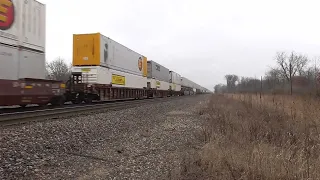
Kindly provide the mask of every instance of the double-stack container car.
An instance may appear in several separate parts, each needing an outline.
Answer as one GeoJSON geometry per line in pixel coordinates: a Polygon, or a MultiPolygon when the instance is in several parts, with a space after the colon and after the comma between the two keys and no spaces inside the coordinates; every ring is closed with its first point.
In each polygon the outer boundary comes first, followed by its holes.
{"type": "Polygon", "coordinates": [[[21,78],[30,78],[45,79],[45,21],[46,9],[45,5],[33,0],[24,1],[18,0],[3,0],[1,4],[0,13],[1,11],[0,22],[0,79],[17,80],[21,78]]]}
{"type": "Polygon", "coordinates": [[[168,96],[169,94],[169,88],[170,84],[169,82],[170,78],[169,69],[161,65],[156,62],[151,60],[147,62],[147,70],[148,68],[147,74],[148,80],[147,85],[148,89],[154,90],[158,90],[156,91],[151,92],[151,94],[154,94],[156,92],[158,92],[158,96],[168,96]]]}
{"type": "Polygon", "coordinates": [[[44,105],[48,103],[56,104],[60,104],[63,100],[65,90],[65,86],[62,82],[56,81],[45,80],[45,29],[46,9],[45,5],[33,0],[2,0],[0,6],[0,90],[0,106],[20,105],[24,106],[28,104],[35,104],[44,105]]]}
{"type": "Polygon", "coordinates": [[[116,87],[137,88],[145,88],[147,80],[147,59],[146,57],[107,37],[99,33],[95,33],[93,34],[75,34],[73,37],[73,72],[82,72],[83,78],[87,83],[98,84],[108,84],[116,87]]]}
{"type": "MultiPolygon", "coordinates": [[[[141,98],[147,96],[146,90],[147,82],[147,58],[141,54],[136,52],[117,42],[99,33],[94,33],[90,34],[77,34],[73,35],[73,64],[72,73],[81,73],[81,82],[85,86],[81,89],[76,90],[82,93],[88,85],[95,90],[90,90],[90,93],[83,94],[83,97],[89,101],[94,100],[104,100],[128,98],[141,98]]],[[[78,93],[76,91],[74,95],[78,93]]]]}

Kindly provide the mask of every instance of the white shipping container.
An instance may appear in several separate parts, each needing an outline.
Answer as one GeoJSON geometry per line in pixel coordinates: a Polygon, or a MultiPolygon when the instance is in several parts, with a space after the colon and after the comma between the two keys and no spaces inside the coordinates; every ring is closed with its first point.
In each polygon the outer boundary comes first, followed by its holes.
{"type": "Polygon", "coordinates": [[[99,33],[93,33],[89,34],[73,34],[73,66],[101,66],[123,72],[141,76],[147,76],[147,58],[140,54],[113,40],[99,33]]]}
{"type": "Polygon", "coordinates": [[[181,75],[180,75],[177,73],[173,71],[170,71],[169,75],[170,73],[170,82],[173,83],[181,85],[181,75]]]}
{"type": "Polygon", "coordinates": [[[0,79],[3,79],[16,80],[20,78],[28,78],[45,79],[45,55],[46,54],[37,52],[24,49],[19,50],[17,47],[11,46],[0,45],[0,79]]]}
{"type": "Polygon", "coordinates": [[[147,80],[148,84],[147,87],[149,88],[161,90],[169,90],[170,83],[163,81],[158,80],[154,78],[148,78],[147,80]]]}
{"type": "Polygon", "coordinates": [[[141,76],[143,75],[142,66],[140,69],[139,64],[140,60],[142,64],[143,59],[143,55],[140,54],[109,38],[105,36],[101,35],[101,41],[100,60],[102,66],[105,66],[118,71],[124,72],[141,76]]]}
{"type": "Polygon", "coordinates": [[[171,90],[176,91],[181,91],[181,85],[178,84],[170,83],[171,90]]]}
{"type": "Polygon", "coordinates": [[[0,43],[17,46],[23,46],[31,49],[40,51],[45,53],[45,46],[46,28],[46,6],[43,4],[35,0],[4,0],[0,9],[1,14],[0,19],[0,43]]]}
{"type": "Polygon", "coordinates": [[[147,77],[150,78],[154,78],[161,81],[169,82],[170,80],[170,73],[169,69],[161,65],[156,62],[151,60],[147,62],[147,68],[148,72],[147,77]]]}
{"type": "Polygon", "coordinates": [[[83,66],[79,67],[72,67],[72,72],[82,72],[82,82],[92,84],[112,84],[112,86],[119,87],[135,88],[139,88],[141,89],[146,87],[147,85],[147,78],[145,77],[140,76],[115,70],[109,68],[98,66],[83,66]],[[123,80],[118,80],[117,82],[113,81],[113,75],[119,77],[123,80]],[[119,83],[117,84],[114,83],[119,83]]]}
{"type": "Polygon", "coordinates": [[[194,83],[190,80],[184,77],[180,78],[183,79],[181,81],[181,85],[185,87],[194,88],[194,83]]]}

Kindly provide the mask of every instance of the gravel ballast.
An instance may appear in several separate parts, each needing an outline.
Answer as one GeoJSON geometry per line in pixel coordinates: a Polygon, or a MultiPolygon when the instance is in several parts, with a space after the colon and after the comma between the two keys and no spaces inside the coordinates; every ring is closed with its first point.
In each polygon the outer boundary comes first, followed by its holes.
{"type": "Polygon", "coordinates": [[[189,150],[200,148],[203,144],[196,134],[199,134],[201,124],[199,110],[211,95],[197,95],[199,96],[183,97],[171,101],[145,105],[129,109],[74,117],[66,119],[52,120],[8,127],[0,127],[0,179],[129,179],[165,179],[174,178],[175,174],[179,173],[179,163],[183,153],[189,150]]]}

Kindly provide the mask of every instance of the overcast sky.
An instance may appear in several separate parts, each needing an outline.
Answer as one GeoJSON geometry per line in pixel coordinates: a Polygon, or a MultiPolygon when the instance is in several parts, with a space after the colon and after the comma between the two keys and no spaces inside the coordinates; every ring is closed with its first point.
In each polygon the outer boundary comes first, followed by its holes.
{"type": "Polygon", "coordinates": [[[215,84],[226,82],[223,78],[225,74],[232,73],[242,76],[263,76],[268,66],[274,65],[274,58],[276,51],[284,50],[305,53],[312,57],[320,55],[320,25],[319,21],[320,15],[320,2],[304,0],[297,1],[293,0],[268,0],[262,1],[252,0],[157,0],[55,0],[38,0],[47,6],[47,37],[46,41],[47,59],[51,60],[59,56],[71,62],[72,58],[72,34],[99,32],[136,51],[178,73],[211,90],[215,84]]]}

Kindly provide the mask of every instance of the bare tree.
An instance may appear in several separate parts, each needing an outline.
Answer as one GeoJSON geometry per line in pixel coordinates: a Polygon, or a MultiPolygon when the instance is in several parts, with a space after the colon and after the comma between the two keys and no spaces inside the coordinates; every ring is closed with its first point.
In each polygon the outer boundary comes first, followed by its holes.
{"type": "Polygon", "coordinates": [[[320,70],[319,63],[320,57],[314,57],[314,63],[310,64],[307,56],[291,52],[291,54],[287,54],[284,52],[278,52],[276,57],[277,67],[268,67],[270,68],[265,74],[264,78],[241,77],[233,74],[228,74],[224,76],[227,82],[226,85],[219,84],[215,86],[215,92],[222,92],[223,89],[225,93],[226,92],[232,92],[251,93],[260,91],[260,93],[286,93],[289,91],[292,95],[293,91],[298,94],[315,93],[320,96],[320,70]]]}
{"type": "Polygon", "coordinates": [[[46,67],[47,71],[48,79],[64,81],[66,81],[69,79],[71,72],[71,66],[66,63],[63,58],[58,58],[46,64],[47,68],[46,67]]]}
{"type": "Polygon", "coordinates": [[[278,52],[276,56],[276,61],[280,68],[280,71],[283,77],[287,79],[287,81],[290,81],[292,76],[298,75],[296,74],[302,75],[306,66],[308,62],[308,58],[307,57],[303,55],[299,55],[294,52],[290,52],[292,53],[288,56],[285,52],[278,52]]]}
{"type": "Polygon", "coordinates": [[[300,75],[303,74],[305,68],[308,62],[308,58],[307,57],[303,55],[299,55],[294,52],[290,52],[292,53],[288,56],[285,52],[278,52],[276,56],[276,60],[281,70],[281,74],[289,83],[290,81],[290,92],[292,95],[292,77],[298,74],[300,75]]]}

